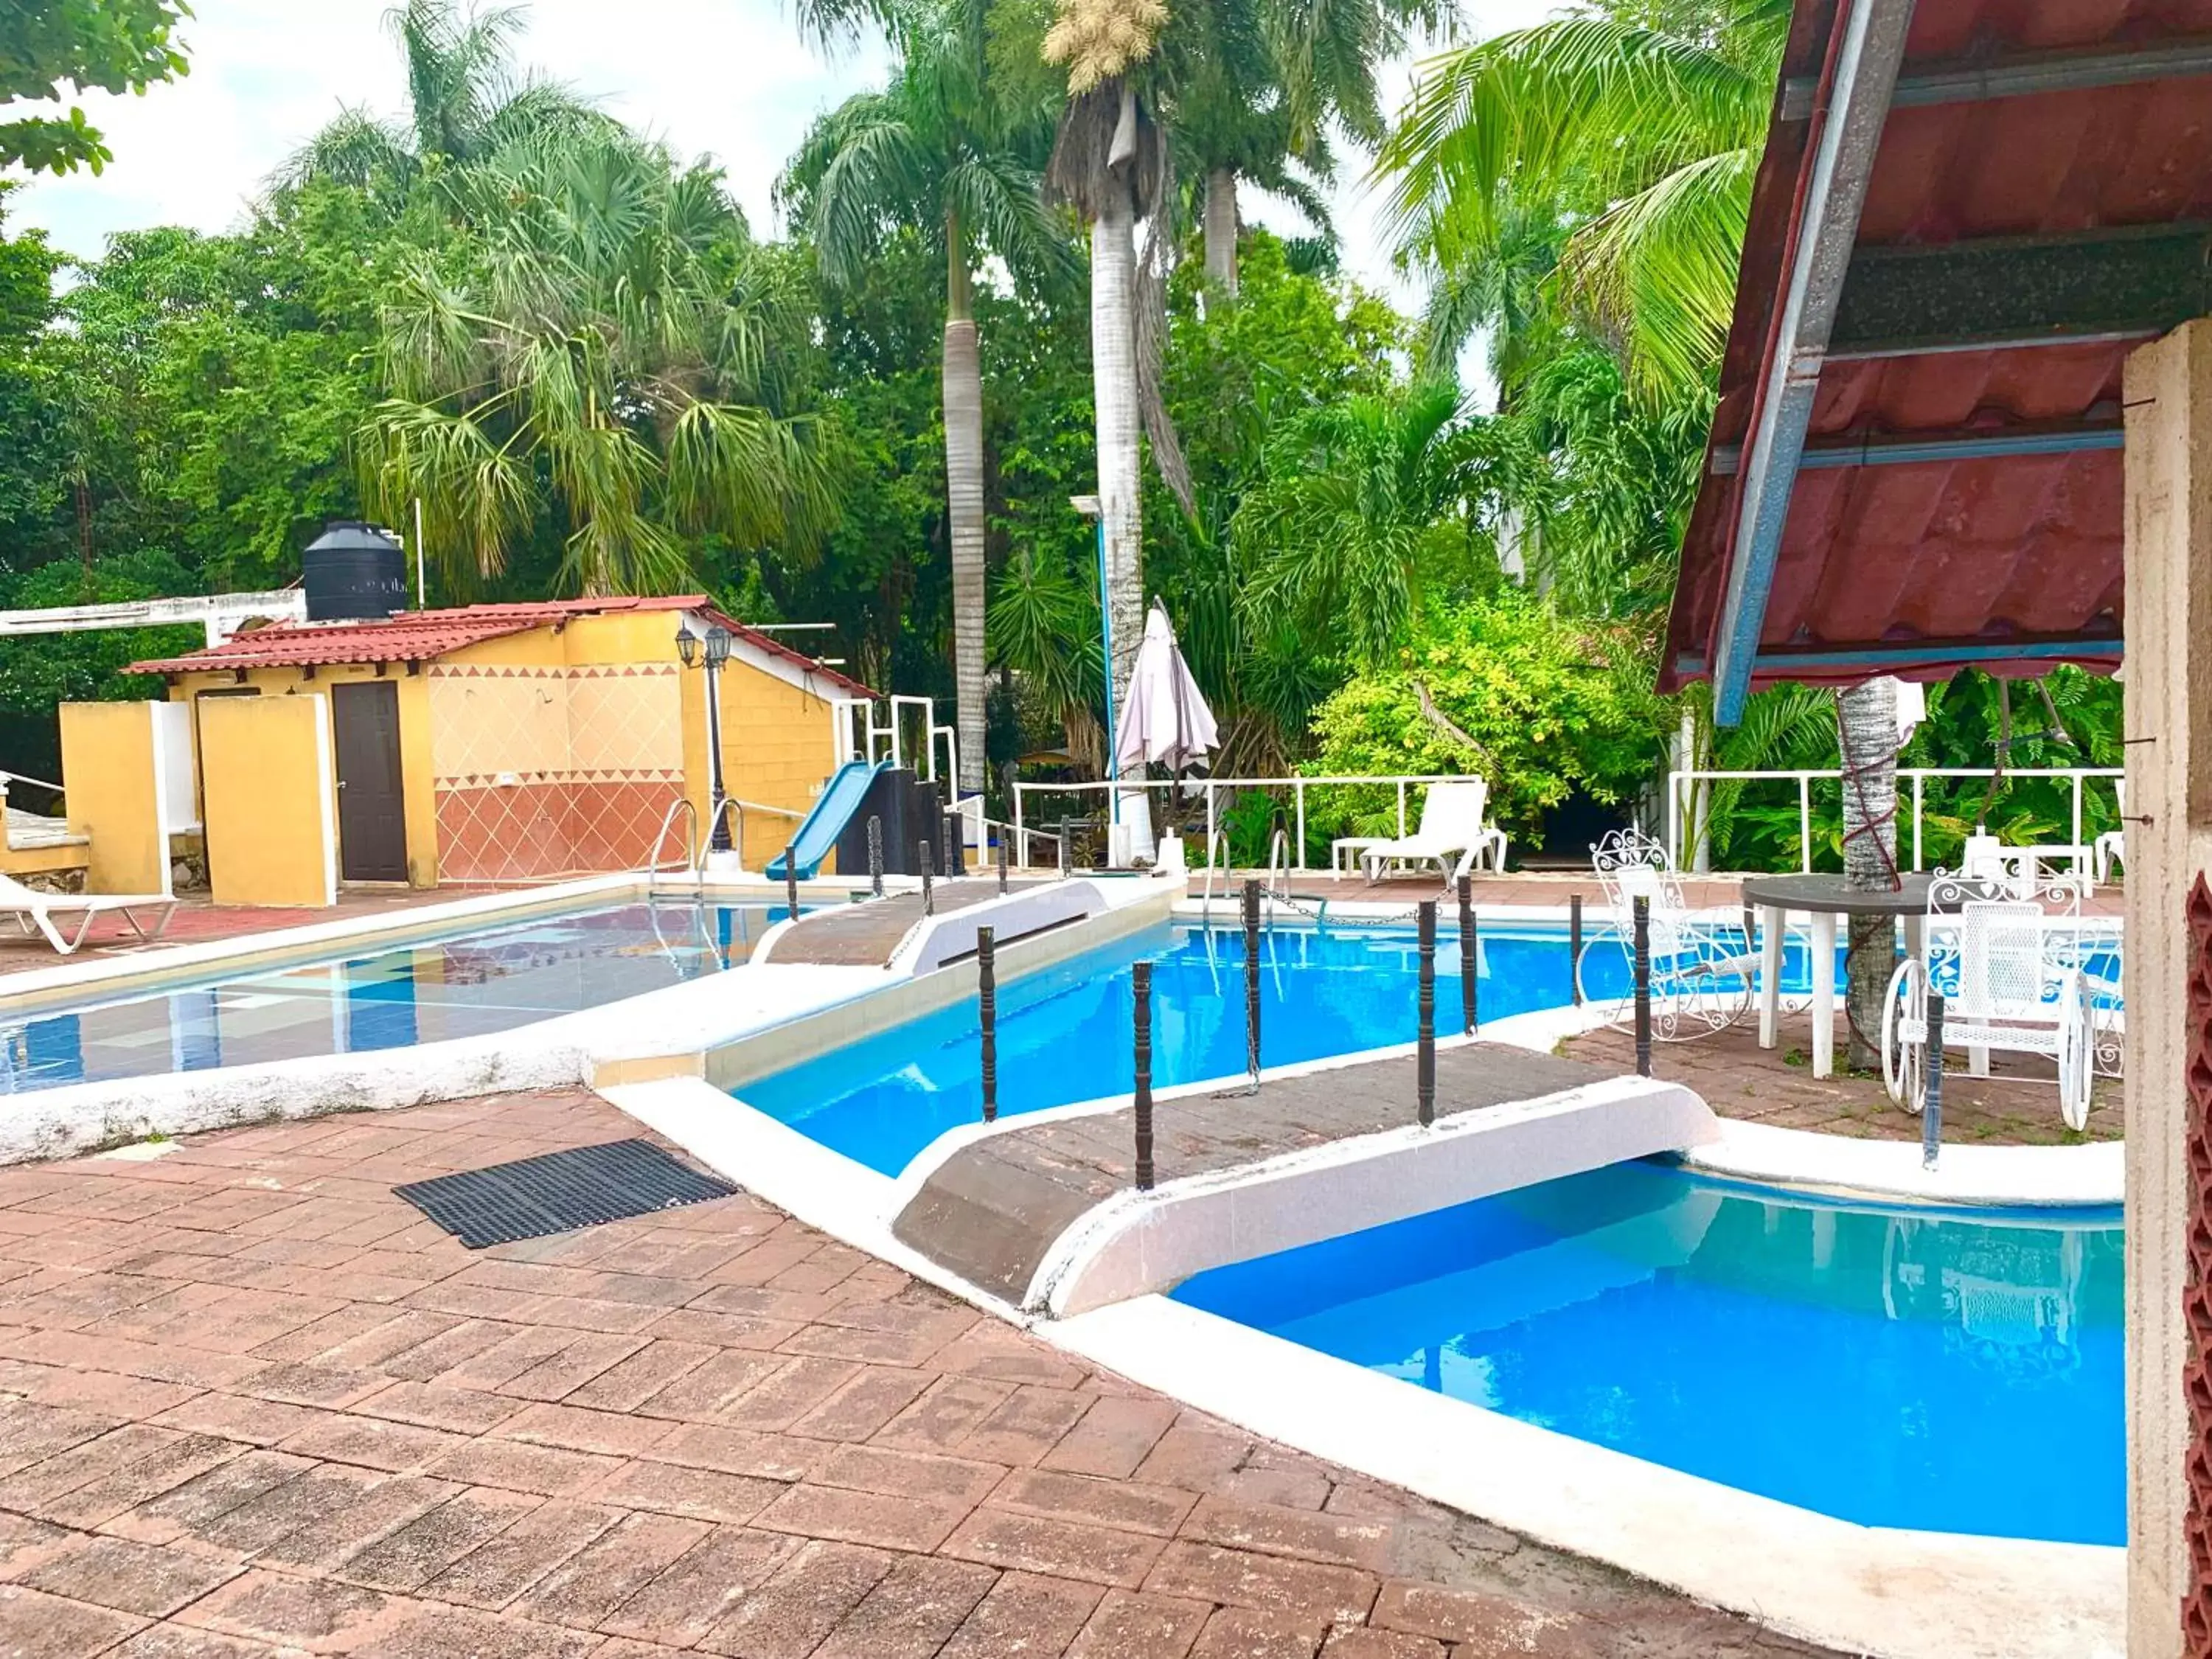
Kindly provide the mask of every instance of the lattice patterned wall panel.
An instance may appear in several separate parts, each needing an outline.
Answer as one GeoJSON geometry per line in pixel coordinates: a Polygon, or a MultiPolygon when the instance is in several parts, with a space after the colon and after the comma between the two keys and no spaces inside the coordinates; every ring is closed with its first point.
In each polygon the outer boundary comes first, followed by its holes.
{"type": "Polygon", "coordinates": [[[684,789],[681,684],[673,665],[642,664],[540,667],[441,665],[431,670],[431,731],[441,878],[463,882],[513,881],[641,866],[649,857],[665,814],[684,789]]]}
{"type": "Polygon", "coordinates": [[[2186,1472],[2188,1502],[2185,1531],[2190,1576],[2183,1602],[2184,1651],[2188,1659],[2212,1659],[2212,885],[2200,874],[2186,902],[2188,964],[2185,1005],[2188,1031],[2184,1079],[2187,1099],[2185,1155],[2189,1177],[2190,1212],[2186,1237],[2187,1270],[2183,1296],[2187,1351],[2184,1381],[2190,1433],[2186,1472]]]}

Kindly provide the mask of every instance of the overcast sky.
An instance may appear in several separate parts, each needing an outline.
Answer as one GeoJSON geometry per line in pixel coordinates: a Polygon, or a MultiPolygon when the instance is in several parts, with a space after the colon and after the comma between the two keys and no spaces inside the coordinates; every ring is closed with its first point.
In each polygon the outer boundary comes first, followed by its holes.
{"type": "MultiPolygon", "coordinates": [[[[267,174],[343,105],[364,105],[382,116],[398,113],[405,100],[398,54],[382,22],[391,0],[194,0],[195,15],[182,31],[192,68],[187,78],[134,99],[91,93],[79,100],[117,156],[103,174],[33,181],[9,202],[14,222],[47,228],[58,246],[81,257],[99,254],[110,232],[173,222],[215,232],[234,227],[267,174]]],[[[851,92],[881,82],[884,60],[872,50],[828,64],[802,45],[780,0],[533,0],[521,63],[599,98],[608,111],[664,138],[687,155],[708,151],[719,160],[757,232],[774,229],[769,198],[774,179],[815,116],[851,92]]],[[[1338,190],[1337,215],[1349,271],[1379,286],[1392,286],[1366,194],[1350,180],[1338,190]]],[[[1554,0],[1462,0],[1484,33],[1537,21],[1554,0]]],[[[1253,200],[1246,216],[1294,230],[1296,214],[1253,200]]],[[[1402,64],[1388,77],[1393,101],[1407,77],[1402,64]]]]}

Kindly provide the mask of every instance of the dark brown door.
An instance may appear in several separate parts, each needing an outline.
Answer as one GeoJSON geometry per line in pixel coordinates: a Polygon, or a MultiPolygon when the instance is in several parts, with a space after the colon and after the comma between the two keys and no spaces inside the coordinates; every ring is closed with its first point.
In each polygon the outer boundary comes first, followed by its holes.
{"type": "Polygon", "coordinates": [[[397,686],[384,681],[333,687],[333,715],[338,792],[341,874],[343,879],[356,881],[404,881],[407,871],[397,686]]]}

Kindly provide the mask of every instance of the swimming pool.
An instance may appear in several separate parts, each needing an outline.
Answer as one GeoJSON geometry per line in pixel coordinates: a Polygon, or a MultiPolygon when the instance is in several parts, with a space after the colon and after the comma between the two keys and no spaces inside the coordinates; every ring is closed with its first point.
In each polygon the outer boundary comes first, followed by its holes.
{"type": "Polygon", "coordinates": [[[787,914],[781,907],[629,903],[538,918],[317,963],[14,1018],[0,1015],[0,1094],[301,1057],[379,1050],[489,1034],[665,988],[744,962],[761,934],[787,914]]]}
{"type": "Polygon", "coordinates": [[[1543,1184],[1193,1277],[1175,1299],[1443,1395],[1708,1479],[1863,1524],[2109,1545],[2124,1542],[2120,1214],[2116,1211],[1964,1212],[1867,1208],[1704,1179],[1662,1165],[1637,1163],[1543,1184]]]}
{"type": "MultiPolygon", "coordinates": [[[[1153,960],[1153,1078],[1156,1088],[1238,1076],[1246,1069],[1243,936],[1237,929],[1171,922],[998,988],[998,1107],[1003,1117],[1129,1091],[1133,1086],[1132,964],[1153,960]]],[[[981,1117],[980,1025],[971,999],[737,1088],[741,1099],[872,1170],[895,1176],[939,1133],[981,1117]]],[[[1411,928],[1341,926],[1273,927],[1261,938],[1262,1062],[1271,1067],[1415,1040],[1418,943],[1411,928]]],[[[1567,938],[1563,928],[1486,928],[1479,949],[1480,1014],[1485,1022],[1569,1002],[1567,938]]],[[[1437,942],[1437,1030],[1448,1034],[1459,1029],[1459,954],[1454,928],[1437,942]]],[[[1595,954],[1586,974],[1593,997],[1625,993],[1626,961],[1609,952],[1595,954]]],[[[1802,946],[1794,946],[1789,973],[1805,982],[1802,946]]]]}

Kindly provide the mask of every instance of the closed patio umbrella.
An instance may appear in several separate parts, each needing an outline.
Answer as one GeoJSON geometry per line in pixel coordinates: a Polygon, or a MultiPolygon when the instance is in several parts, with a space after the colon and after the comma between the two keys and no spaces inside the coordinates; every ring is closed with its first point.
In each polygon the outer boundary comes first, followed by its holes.
{"type": "MultiPolygon", "coordinates": [[[[1120,775],[1141,778],[1147,763],[1160,763],[1176,773],[1203,759],[1218,744],[1218,726],[1180,652],[1164,606],[1156,599],[1148,613],[1145,633],[1115,738],[1116,769],[1120,775]]],[[[1129,830],[1129,854],[1134,861],[1148,865],[1155,855],[1146,791],[1123,791],[1114,817],[1129,830]]]]}
{"type": "Polygon", "coordinates": [[[1151,607],[1117,736],[1116,762],[1125,772],[1156,763],[1178,772],[1204,758],[1218,744],[1218,725],[1181,653],[1165,607],[1156,599],[1151,607]]]}

